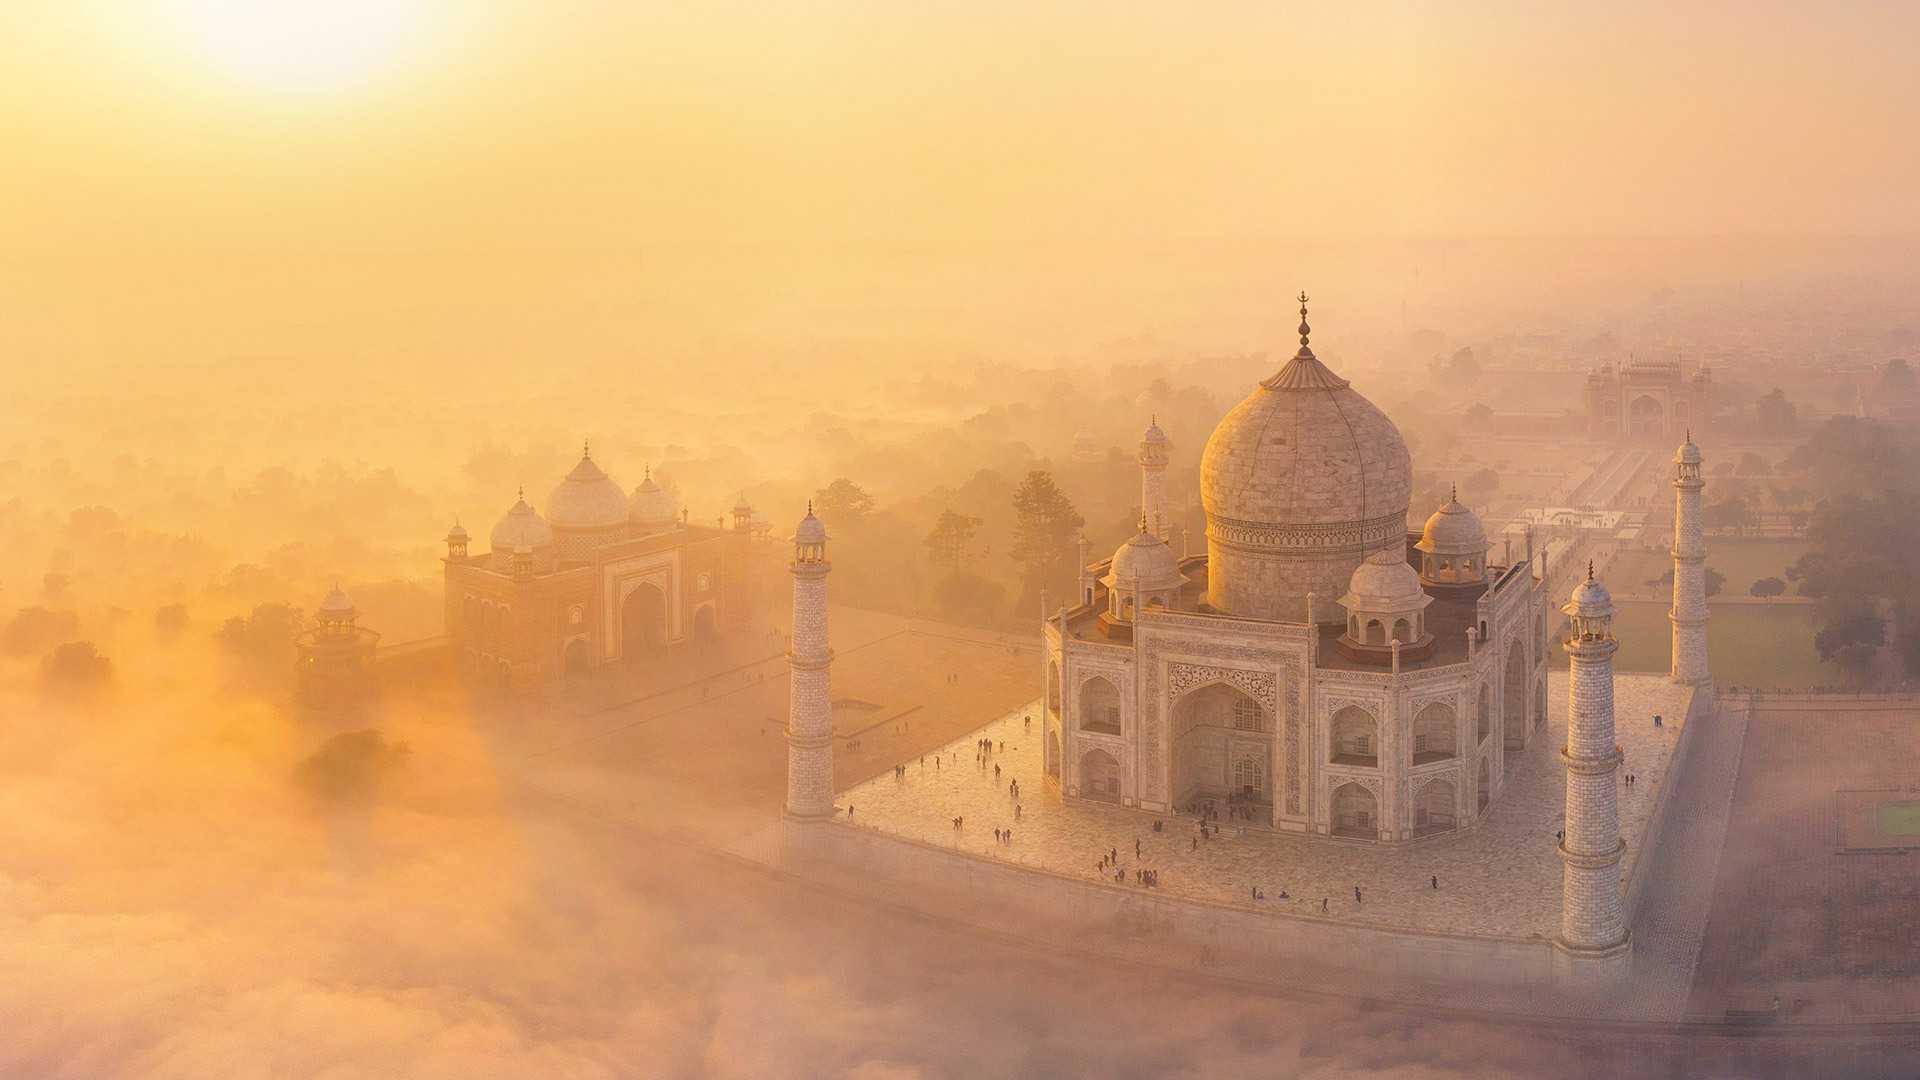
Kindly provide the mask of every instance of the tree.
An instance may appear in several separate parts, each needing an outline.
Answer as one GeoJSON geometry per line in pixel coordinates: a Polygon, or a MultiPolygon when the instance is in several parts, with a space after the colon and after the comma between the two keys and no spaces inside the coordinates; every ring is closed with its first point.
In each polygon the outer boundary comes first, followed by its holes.
{"type": "Polygon", "coordinates": [[[358,800],[372,795],[382,783],[402,769],[410,756],[410,748],[405,742],[389,742],[378,730],[367,729],[333,735],[296,768],[296,779],[314,795],[333,800],[358,800]]]}
{"type": "Polygon", "coordinates": [[[1902,358],[1895,358],[1887,363],[1882,372],[1881,381],[1884,388],[1890,392],[1902,393],[1912,390],[1915,384],[1915,375],[1908,363],[1902,358]]]}
{"type": "Polygon", "coordinates": [[[92,642],[76,641],[60,645],[42,659],[40,675],[42,686],[47,690],[66,695],[85,694],[101,688],[111,679],[112,663],[98,652],[92,642]]]}
{"type": "Polygon", "coordinates": [[[274,675],[291,672],[295,655],[292,641],[302,631],[303,617],[299,609],[283,603],[260,603],[248,616],[228,618],[215,637],[223,649],[258,673],[274,675]]]}
{"type": "Polygon", "coordinates": [[[1786,582],[1778,577],[1766,577],[1757,580],[1750,587],[1750,594],[1756,598],[1769,599],[1785,594],[1786,589],[1786,582]]]}
{"type": "MultiPolygon", "coordinates": [[[[1710,597],[1717,595],[1724,587],[1725,575],[1709,566],[1705,568],[1703,578],[1703,591],[1705,596],[1710,597]]],[[[1649,586],[1671,586],[1674,580],[1674,571],[1669,569],[1659,577],[1646,580],[1645,584],[1649,586]]]]}
{"type": "Polygon", "coordinates": [[[1825,625],[1815,635],[1815,647],[1823,659],[1836,662],[1856,677],[1864,675],[1871,667],[1874,656],[1886,641],[1884,620],[1868,601],[1853,599],[1836,604],[1825,625]]]}
{"type": "Polygon", "coordinates": [[[1012,497],[1016,515],[1015,536],[1009,555],[1024,568],[1026,588],[1033,592],[1059,577],[1071,559],[1074,541],[1085,520],[1046,470],[1032,470],[1012,497]]]}
{"type": "Polygon", "coordinates": [[[1767,461],[1758,453],[1751,451],[1746,451],[1740,457],[1736,471],[1739,476],[1766,476],[1771,474],[1772,470],[1767,461]]]}
{"type": "Polygon", "coordinates": [[[1451,355],[1448,366],[1452,375],[1465,379],[1475,379],[1482,373],[1482,369],[1471,347],[1463,346],[1451,355]]]}
{"type": "Polygon", "coordinates": [[[173,603],[158,608],[155,613],[155,628],[161,635],[170,637],[176,635],[185,629],[188,619],[186,607],[181,603],[173,603]]]}
{"type": "Polygon", "coordinates": [[[1711,504],[1704,508],[1702,515],[1702,524],[1709,529],[1729,529],[1744,532],[1751,520],[1750,508],[1744,500],[1734,498],[1724,500],[1711,504]]]}
{"type": "Polygon", "coordinates": [[[1499,474],[1491,468],[1482,468],[1468,475],[1461,486],[1468,491],[1473,498],[1478,499],[1491,494],[1499,488],[1500,482],[1499,474]]]}
{"type": "Polygon", "coordinates": [[[71,611],[56,611],[36,606],[18,610],[0,634],[0,649],[10,655],[23,656],[43,650],[63,638],[72,638],[79,630],[78,616],[71,611]]]}
{"type": "Polygon", "coordinates": [[[1762,432],[1773,434],[1789,434],[1795,429],[1797,417],[1797,408],[1787,400],[1783,391],[1776,387],[1757,401],[1755,405],[1757,425],[1762,432]]]}
{"type": "Polygon", "coordinates": [[[814,511],[823,521],[844,527],[855,527],[862,523],[873,508],[874,501],[871,495],[848,479],[843,477],[835,480],[825,488],[816,491],[813,501],[814,511]]]}
{"type": "Polygon", "coordinates": [[[982,518],[958,513],[949,509],[943,511],[925,540],[925,544],[931,549],[934,563],[954,572],[958,570],[961,557],[982,524],[982,518]]]}
{"type": "Polygon", "coordinates": [[[1476,403],[1468,408],[1463,415],[1464,421],[1470,426],[1477,428],[1483,428],[1490,424],[1494,416],[1492,408],[1484,403],[1476,403]]]}

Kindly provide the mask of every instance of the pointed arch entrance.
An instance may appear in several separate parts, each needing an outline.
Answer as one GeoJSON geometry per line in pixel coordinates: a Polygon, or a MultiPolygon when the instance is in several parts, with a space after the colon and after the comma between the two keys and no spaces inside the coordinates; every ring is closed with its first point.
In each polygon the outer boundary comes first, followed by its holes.
{"type": "Polygon", "coordinates": [[[667,609],[665,595],[659,587],[651,582],[639,584],[628,596],[621,606],[622,658],[629,662],[639,661],[657,650],[667,639],[666,617],[667,609]]]}
{"type": "Polygon", "coordinates": [[[1522,749],[1526,744],[1530,726],[1527,715],[1529,697],[1524,652],[1516,638],[1509,641],[1506,657],[1502,692],[1504,749],[1511,751],[1522,749]]]}
{"type": "MultiPolygon", "coordinates": [[[[1175,808],[1184,810],[1209,800],[1271,808],[1275,778],[1272,773],[1275,720],[1262,703],[1232,684],[1216,682],[1187,693],[1175,703],[1172,713],[1172,788],[1175,808]]],[[[1269,815],[1255,811],[1253,820],[1266,820],[1269,815]]]]}

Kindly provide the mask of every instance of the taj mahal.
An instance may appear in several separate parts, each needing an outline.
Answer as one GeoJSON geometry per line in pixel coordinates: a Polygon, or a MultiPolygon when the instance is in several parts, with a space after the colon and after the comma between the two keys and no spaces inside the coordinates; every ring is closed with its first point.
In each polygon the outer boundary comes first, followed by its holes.
{"type": "Polygon", "coordinates": [[[988,789],[1006,766],[1042,772],[1043,792],[1002,791],[995,802],[965,795],[962,764],[938,774],[921,759],[843,791],[836,788],[826,595],[828,530],[810,508],[795,533],[786,841],[805,866],[838,865],[874,887],[924,889],[937,881],[969,897],[1084,921],[1093,911],[1122,926],[1152,911],[1156,933],[1201,944],[1228,939],[1268,956],[1487,980],[1599,985],[1627,969],[1635,910],[1653,874],[1665,800],[1621,800],[1629,752],[1643,779],[1680,766],[1686,729],[1711,721],[1701,512],[1702,456],[1689,435],[1674,457],[1675,519],[1671,673],[1621,676],[1619,693],[1653,723],[1617,724],[1612,599],[1590,564],[1564,599],[1549,595],[1545,546],[1496,549],[1476,513],[1453,496],[1410,532],[1411,455],[1393,421],[1313,353],[1302,292],[1298,352],[1222,418],[1205,444],[1197,481],[1207,523],[1205,552],[1173,551],[1165,524],[1170,435],[1151,422],[1139,444],[1142,509],[1138,531],[1106,559],[1089,560],[1083,540],[1075,595],[1042,607],[1037,702],[983,728],[972,749],[988,789]],[[1423,868],[1410,892],[1387,893],[1408,915],[1365,902],[1356,883],[1347,914],[1329,901],[1359,877],[1402,874],[1410,856],[1423,868]],[[1180,899],[1140,898],[1125,866],[1148,867],[1178,861],[1180,899]],[[994,846],[973,850],[961,804],[992,811],[994,846]],[[1098,866],[1076,861],[1088,836],[1132,836],[1130,854],[1093,840],[1098,866]],[[1442,902],[1441,879],[1467,874],[1481,892],[1442,902]],[[1292,883],[1310,896],[1262,895],[1259,879],[1292,883]],[[1220,835],[1221,811],[1231,810],[1234,838],[1208,851],[1201,841],[1220,835]],[[1550,674],[1549,650],[1559,647],[1570,667],[1550,674]]]}
{"type": "Polygon", "coordinates": [[[1167,436],[1155,423],[1141,440],[1143,527],[1108,559],[1085,566],[1074,603],[1051,613],[1045,624],[1047,768],[1069,798],[1098,799],[1158,811],[1231,800],[1283,830],[1394,844],[1468,823],[1501,794],[1506,753],[1524,749],[1545,713],[1548,599],[1532,553],[1494,555],[1479,518],[1455,499],[1435,511],[1418,535],[1405,531],[1412,479],[1409,452],[1393,422],[1313,353],[1302,303],[1299,352],[1222,419],[1205,446],[1199,481],[1208,523],[1205,555],[1176,555],[1164,536],[1167,436]]]}

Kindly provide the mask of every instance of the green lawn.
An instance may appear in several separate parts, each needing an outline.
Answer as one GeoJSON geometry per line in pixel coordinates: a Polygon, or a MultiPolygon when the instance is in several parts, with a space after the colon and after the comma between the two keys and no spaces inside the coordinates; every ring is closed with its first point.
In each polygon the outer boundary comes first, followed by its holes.
{"type": "MultiPolygon", "coordinates": [[[[1722,594],[1746,596],[1755,580],[1770,576],[1785,579],[1786,568],[1808,549],[1802,541],[1740,541],[1709,537],[1707,566],[1726,576],[1722,594]]],[[[1671,558],[1665,552],[1622,551],[1607,570],[1610,587],[1621,594],[1647,591],[1646,581],[1662,576],[1671,569],[1671,558]]]]}
{"type": "Polygon", "coordinates": [[[1878,823],[1881,832],[1888,836],[1911,836],[1920,835],[1920,802],[1908,801],[1883,803],[1879,808],[1878,823]]]}
{"type": "MultiPolygon", "coordinates": [[[[1718,684],[1778,689],[1839,685],[1847,681],[1840,666],[1822,661],[1812,643],[1818,624],[1817,609],[1809,605],[1723,605],[1712,609],[1708,632],[1710,667],[1718,684]]],[[[1613,623],[1620,647],[1614,659],[1617,671],[1662,672],[1670,670],[1671,629],[1665,605],[1634,603],[1620,605],[1613,623]]],[[[1565,651],[1555,647],[1555,662],[1565,667],[1565,651]]]]}

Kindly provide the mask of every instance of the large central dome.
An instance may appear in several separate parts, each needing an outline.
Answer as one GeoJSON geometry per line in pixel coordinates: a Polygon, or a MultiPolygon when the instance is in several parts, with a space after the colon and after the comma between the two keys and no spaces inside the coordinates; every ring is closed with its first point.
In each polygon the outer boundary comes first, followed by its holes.
{"type": "Polygon", "coordinates": [[[1257,618],[1304,621],[1308,591],[1317,595],[1316,617],[1340,618],[1336,603],[1368,552],[1388,547],[1403,551],[1411,484],[1410,455],[1399,433],[1385,414],[1322,363],[1310,350],[1303,295],[1300,350],[1277,374],[1265,380],[1221,421],[1207,442],[1201,464],[1201,494],[1208,521],[1208,603],[1217,610],[1257,618]]]}

